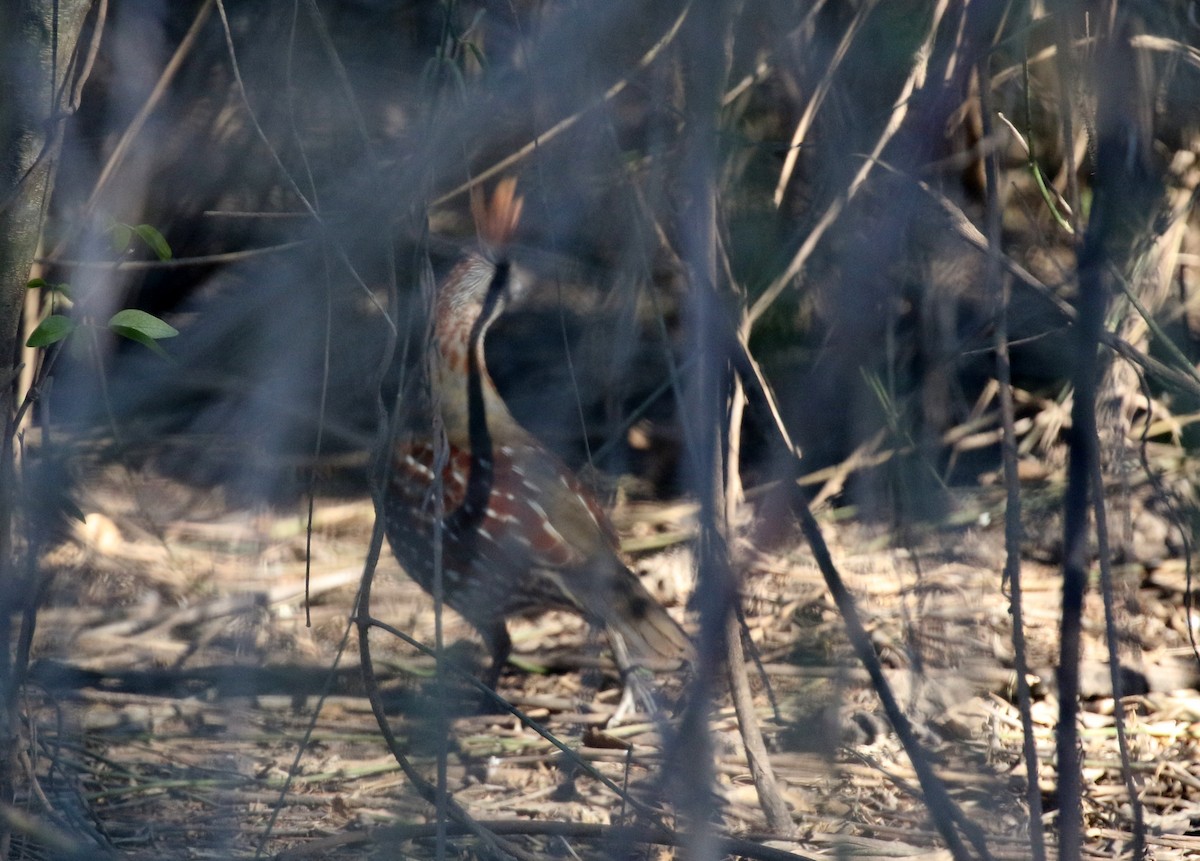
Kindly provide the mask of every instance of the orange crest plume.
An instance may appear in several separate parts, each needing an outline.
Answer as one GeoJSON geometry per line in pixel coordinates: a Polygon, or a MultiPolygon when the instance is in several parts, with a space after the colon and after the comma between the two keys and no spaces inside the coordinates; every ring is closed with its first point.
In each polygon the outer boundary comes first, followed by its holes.
{"type": "Polygon", "coordinates": [[[485,202],[482,189],[477,185],[471,191],[471,210],[478,234],[485,245],[494,250],[501,249],[511,241],[519,221],[523,205],[523,198],[516,195],[515,191],[517,182],[515,177],[506,177],[498,183],[489,201],[485,202]]]}

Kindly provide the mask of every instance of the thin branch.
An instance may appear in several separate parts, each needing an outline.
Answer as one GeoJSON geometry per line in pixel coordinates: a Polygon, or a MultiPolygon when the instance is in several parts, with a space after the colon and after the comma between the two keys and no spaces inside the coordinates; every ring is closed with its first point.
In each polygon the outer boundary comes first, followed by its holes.
{"type": "Polygon", "coordinates": [[[849,50],[851,45],[879,0],[869,0],[859,7],[836,48],[828,65],[809,98],[792,136],[776,186],[773,198],[776,208],[782,204],[798,159],[800,149],[807,136],[817,112],[823,103],[832,85],[833,78],[849,50]]]}
{"type": "MultiPolygon", "coordinates": [[[[452,797],[446,798],[417,771],[408,758],[391,728],[379,687],[370,650],[369,635],[371,627],[381,627],[396,635],[404,637],[401,633],[372,619],[370,615],[370,600],[373,582],[384,538],[384,519],[377,517],[373,528],[359,593],[355,606],[354,620],[358,630],[360,665],[369,702],[387,747],[411,785],[426,802],[436,807],[445,804],[448,815],[483,842],[488,855],[499,858],[507,856],[523,861],[534,861],[533,858],[501,841],[467,814],[452,797]]],[[[395,441],[398,409],[384,435],[391,443],[395,441]]],[[[445,826],[439,817],[439,828],[445,826]]]]}
{"type": "Polygon", "coordinates": [[[768,827],[771,831],[787,837],[795,836],[797,828],[783,799],[772,767],[769,760],[753,702],[753,694],[750,688],[742,645],[742,624],[736,614],[731,614],[728,620],[727,641],[727,669],[732,699],[752,778],[768,827]]]}
{"type": "MultiPolygon", "coordinates": [[[[623,804],[631,806],[641,815],[656,817],[654,810],[626,792],[613,781],[598,770],[546,728],[481,681],[469,670],[444,657],[443,662],[449,673],[469,684],[492,704],[518,719],[521,723],[555,747],[574,766],[615,794],[623,804]]],[[[437,659],[438,651],[394,627],[377,619],[372,618],[367,620],[369,627],[377,628],[395,637],[426,656],[437,659]]]]}
{"type": "Polygon", "coordinates": [[[150,116],[158,106],[186,59],[192,52],[215,5],[215,0],[206,0],[195,15],[191,25],[163,70],[149,95],[120,138],[107,159],[95,184],[83,211],[85,215],[90,215],[94,210],[102,194],[119,169],[123,165],[133,143],[140,134],[150,116]]]}
{"type": "Polygon", "coordinates": [[[688,3],[663,35],[642,57],[629,73],[608,88],[600,98],[558,122],[542,133],[504,158],[476,174],[470,179],[432,201],[431,206],[438,206],[468,192],[473,188],[506,171],[535,152],[553,139],[569,129],[593,109],[611,101],[627,87],[634,74],[643,70],[653,63],[666,47],[672,43],[687,17],[692,5],[688,3]]]}
{"type": "Polygon", "coordinates": [[[822,238],[863,186],[884,150],[899,131],[907,115],[911,96],[923,85],[937,32],[948,5],[948,0],[937,0],[925,41],[916,54],[917,58],[894,103],[887,123],[871,152],[844,191],[834,198],[818,221],[811,229],[783,273],[774,279],[752,305],[748,313],[749,322],[752,326],[771,306],[783,291],[801,272],[822,238]]]}
{"type": "MultiPolygon", "coordinates": [[[[613,826],[600,824],[549,820],[506,819],[478,822],[494,834],[567,837],[601,842],[609,846],[620,846],[639,843],[675,847],[684,847],[684,836],[673,830],[613,826]]],[[[370,830],[350,832],[304,844],[284,851],[277,856],[278,861],[297,861],[315,856],[324,857],[333,854],[333,850],[369,843],[391,846],[400,841],[427,839],[434,836],[434,824],[405,824],[370,830]]],[[[717,839],[717,849],[723,855],[763,861],[817,861],[814,857],[789,850],[778,849],[745,839],[723,837],[717,839]]],[[[450,831],[455,836],[471,833],[463,827],[451,826],[450,831]]]]}
{"type": "MultiPolygon", "coordinates": [[[[249,96],[242,76],[231,28],[223,0],[209,0],[216,5],[222,26],[226,48],[238,93],[251,124],[260,140],[264,145],[289,188],[316,223],[323,228],[325,223],[315,206],[302,191],[263,128],[249,100],[249,96]]],[[[334,244],[337,255],[357,285],[366,295],[368,300],[382,315],[389,328],[394,332],[397,327],[396,322],[362,278],[341,244],[334,244]]]]}
{"type": "Polygon", "coordinates": [[[51,265],[71,269],[89,269],[111,271],[140,271],[181,269],[191,267],[225,265],[259,257],[284,252],[310,244],[312,240],[297,240],[270,246],[182,258],[173,258],[166,260],[128,260],[115,262],[73,259],[55,259],[53,255],[37,258],[35,262],[45,265],[51,265]]]}
{"type": "MultiPolygon", "coordinates": [[[[988,254],[986,283],[992,287],[996,305],[994,342],[996,375],[1003,436],[1001,450],[1006,500],[1004,533],[1006,554],[1004,578],[1009,587],[1016,693],[1022,732],[1022,751],[1026,769],[1026,798],[1031,845],[1032,861],[1045,861],[1047,856],[1039,772],[1039,762],[1033,721],[1023,602],[1021,555],[1023,539],[1013,396],[1008,338],[1008,314],[1009,290],[1000,273],[1002,215],[1000,206],[999,155],[994,149],[985,160],[988,254]]],[[[991,82],[988,57],[984,57],[978,65],[983,137],[992,134],[991,82]]]]}
{"type": "Polygon", "coordinates": [[[726,657],[727,622],[739,597],[722,524],[724,520],[722,465],[727,455],[722,443],[723,423],[727,415],[728,363],[719,343],[721,297],[718,292],[717,235],[718,118],[727,69],[731,3],[712,1],[695,5],[682,38],[681,67],[684,125],[679,181],[684,204],[679,222],[680,256],[688,273],[689,289],[686,306],[689,346],[697,365],[687,392],[686,405],[695,428],[688,449],[690,482],[699,503],[699,537],[696,548],[696,605],[699,617],[695,666],[679,731],[668,745],[667,761],[672,774],[676,805],[686,833],[686,854],[696,861],[715,861],[718,854],[715,829],[713,741],[708,717],[721,664],[726,657]]]}
{"type": "Polygon", "coordinates": [[[1110,543],[1108,534],[1103,472],[1098,457],[1092,464],[1092,501],[1100,575],[1100,587],[1105,617],[1105,638],[1109,659],[1108,663],[1114,705],[1113,720],[1120,760],[1122,777],[1128,796],[1132,815],[1133,855],[1134,861],[1143,861],[1145,854],[1145,839],[1146,829],[1144,811],[1131,765],[1131,759],[1124,713],[1122,686],[1122,673],[1114,593],[1110,543]]]}
{"type": "MultiPolygon", "coordinates": [[[[950,796],[944,784],[934,771],[928,754],[924,751],[886,678],[879,658],[861,620],[854,598],[847,588],[835,564],[816,520],[807,502],[797,495],[792,495],[792,508],[845,625],[848,638],[858,658],[866,670],[887,716],[912,764],[936,827],[956,861],[972,857],[959,836],[959,829],[966,836],[980,859],[991,859],[983,831],[963,813],[950,796]]],[[[792,448],[786,429],[778,418],[774,430],[792,453],[794,466],[799,467],[798,453],[792,448]]],[[[757,379],[739,370],[745,382],[764,400],[769,399],[766,391],[758,388],[757,379]]]]}
{"type": "Polygon", "coordinates": [[[1075,47],[1071,31],[1075,0],[1058,0],[1051,8],[1056,51],[1055,58],[1058,72],[1059,104],[1067,189],[1066,197],[1069,208],[1068,214],[1073,236],[1080,236],[1078,168],[1073,144],[1075,137],[1073,103],[1073,91],[1078,79],[1075,58],[1075,47]]]}
{"type": "Polygon", "coordinates": [[[889,720],[911,762],[934,822],[953,858],[959,861],[972,857],[963,843],[955,826],[964,832],[981,858],[991,859],[982,830],[962,812],[950,796],[944,784],[933,769],[930,759],[917,739],[911,724],[901,708],[884,674],[881,662],[863,625],[854,598],[846,587],[834,563],[816,520],[802,500],[792,507],[846,627],[846,632],[851,645],[867,672],[889,720]]]}

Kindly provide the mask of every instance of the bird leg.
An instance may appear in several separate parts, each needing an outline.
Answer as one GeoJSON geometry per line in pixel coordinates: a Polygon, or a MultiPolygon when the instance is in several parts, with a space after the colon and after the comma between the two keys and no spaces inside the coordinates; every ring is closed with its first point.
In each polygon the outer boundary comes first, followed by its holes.
{"type": "Polygon", "coordinates": [[[504,620],[500,619],[477,627],[491,658],[491,664],[482,681],[492,690],[496,692],[500,677],[511,653],[512,645],[504,620]]]}
{"type": "Polygon", "coordinates": [[[623,722],[629,714],[634,712],[639,701],[647,713],[652,716],[658,713],[658,707],[650,687],[646,683],[650,673],[631,659],[628,649],[621,635],[610,628],[608,632],[609,640],[622,682],[622,695],[617,708],[609,722],[608,726],[616,726],[623,722]]]}

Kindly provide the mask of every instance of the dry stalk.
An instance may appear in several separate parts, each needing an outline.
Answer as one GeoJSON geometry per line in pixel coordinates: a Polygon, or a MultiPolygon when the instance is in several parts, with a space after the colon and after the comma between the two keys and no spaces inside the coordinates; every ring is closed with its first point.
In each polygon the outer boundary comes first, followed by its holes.
{"type": "MultiPolygon", "coordinates": [[[[1022,735],[1022,752],[1026,769],[1026,800],[1029,810],[1030,847],[1034,861],[1043,861],[1047,856],[1042,811],[1038,756],[1033,720],[1026,639],[1021,564],[1022,535],[1021,516],[1021,496],[1018,472],[1014,405],[1008,339],[1008,312],[1009,290],[1000,273],[1001,220],[999,178],[999,153],[994,151],[985,159],[988,258],[987,282],[995,294],[995,368],[1003,436],[1001,450],[1006,499],[1005,516],[1005,558],[1004,576],[1009,588],[1015,680],[1022,735]]],[[[984,138],[991,135],[991,79],[988,59],[984,58],[977,64],[984,138]]]]}

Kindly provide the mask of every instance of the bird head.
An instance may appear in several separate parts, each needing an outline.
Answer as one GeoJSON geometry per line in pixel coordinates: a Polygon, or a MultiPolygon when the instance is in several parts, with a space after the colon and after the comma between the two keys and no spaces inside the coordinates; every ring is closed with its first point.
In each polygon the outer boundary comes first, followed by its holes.
{"type": "Polygon", "coordinates": [[[478,322],[483,330],[499,316],[509,301],[516,298],[524,291],[525,282],[514,270],[508,251],[521,215],[523,199],[515,194],[516,178],[508,177],[499,182],[490,199],[485,198],[480,186],[473,187],[471,195],[471,210],[479,240],[480,250],[468,254],[443,282],[439,290],[439,319],[478,322]]]}

